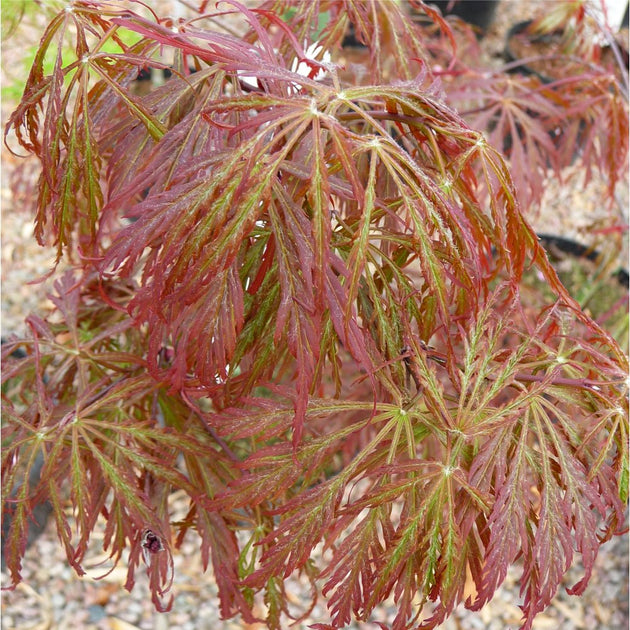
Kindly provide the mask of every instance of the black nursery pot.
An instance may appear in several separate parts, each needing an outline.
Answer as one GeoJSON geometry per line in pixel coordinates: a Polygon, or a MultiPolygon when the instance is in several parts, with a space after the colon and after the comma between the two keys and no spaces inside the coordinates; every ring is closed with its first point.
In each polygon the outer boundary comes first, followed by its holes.
{"type": "MultiPolygon", "coordinates": [[[[573,240],[556,235],[543,233],[538,233],[537,236],[550,257],[552,261],[557,260],[562,257],[571,257],[575,259],[582,259],[587,260],[593,263],[598,263],[601,259],[601,254],[597,251],[573,240]]],[[[623,288],[628,292],[630,281],[628,271],[624,268],[620,268],[610,276],[623,288]]]]}
{"type": "MultiPolygon", "coordinates": [[[[554,40],[558,42],[560,35],[551,34],[537,37],[528,35],[527,30],[533,20],[526,20],[514,24],[507,32],[504,50],[504,58],[509,63],[515,62],[521,59],[543,53],[532,50],[531,53],[523,55],[518,53],[517,46],[519,38],[522,44],[530,44],[534,49],[536,46],[553,45],[554,40]]],[[[537,76],[543,83],[551,83],[554,79],[539,71],[532,66],[522,64],[510,69],[510,72],[537,76]]]]}
{"type": "Polygon", "coordinates": [[[349,23],[346,33],[342,41],[342,47],[346,49],[367,49],[366,45],[358,40],[356,36],[354,23],[349,23]]]}
{"type": "Polygon", "coordinates": [[[587,305],[591,315],[597,319],[607,314],[607,327],[615,328],[615,321],[623,320],[627,315],[629,283],[628,269],[620,267],[612,273],[603,275],[601,267],[603,257],[601,253],[594,249],[576,241],[555,235],[539,233],[538,237],[564,285],[579,302],[587,305]]]}
{"type": "Polygon", "coordinates": [[[455,15],[472,25],[478,27],[482,34],[490,25],[494,19],[499,0],[456,0],[453,2],[450,0],[429,0],[428,4],[435,5],[439,8],[443,15],[455,15]]]}
{"type": "MultiPolygon", "coordinates": [[[[533,20],[526,20],[515,24],[507,31],[504,50],[504,57],[507,63],[516,62],[531,57],[558,54],[556,58],[535,61],[529,64],[518,64],[510,68],[510,72],[537,76],[543,83],[550,83],[567,76],[567,61],[562,59],[562,55],[559,51],[563,35],[561,31],[540,35],[528,34],[528,28],[533,20]]],[[[628,67],[628,46],[621,40],[617,41],[623,63],[628,67]]],[[[612,54],[609,50],[610,46],[603,46],[602,51],[602,58],[609,53],[612,60],[612,54]]]]}
{"type": "MultiPolygon", "coordinates": [[[[622,347],[627,344],[628,292],[628,273],[626,268],[618,268],[613,272],[609,265],[605,263],[605,256],[593,248],[567,238],[551,234],[537,233],[539,240],[566,290],[581,306],[588,314],[621,343],[622,347]]],[[[551,303],[558,297],[539,273],[537,269],[529,269],[524,274],[521,286],[524,305],[539,305],[541,298],[551,303]]]]}

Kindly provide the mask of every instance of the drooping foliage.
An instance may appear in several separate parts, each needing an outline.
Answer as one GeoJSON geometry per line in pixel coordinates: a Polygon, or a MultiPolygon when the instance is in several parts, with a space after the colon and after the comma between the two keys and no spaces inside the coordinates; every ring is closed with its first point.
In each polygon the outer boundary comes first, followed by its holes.
{"type": "MultiPolygon", "coordinates": [[[[571,591],[584,592],[601,542],[622,530],[628,483],[626,357],[612,335],[583,312],[561,283],[521,211],[519,196],[533,172],[525,161],[518,176],[488,139],[453,109],[449,82],[436,79],[423,31],[398,4],[361,1],[266,2],[252,9],[230,0],[189,21],[161,18],[150,11],[123,9],[115,3],[75,1],[50,22],[7,134],[42,162],[36,197],[36,234],[41,243],[52,242],[67,268],[56,280],[52,314],[28,316],[30,338],[14,340],[3,347],[3,507],[12,518],[4,552],[13,580],[19,582],[31,507],[48,499],[69,561],[79,574],[97,519],[106,520],[104,546],[116,562],[128,548],[129,588],[142,558],[150,574],[153,599],[161,609],[173,578],[171,554],[192,528],[199,534],[203,563],[216,574],[222,614],[254,622],[253,598],[262,592],[271,629],[289,612],[282,579],[302,571],[328,596],[330,619],[319,627],[341,628],[353,618],[367,619],[376,605],[393,594],[399,611],[393,627],[436,627],[462,600],[468,573],[477,591],[464,605],[476,610],[489,601],[514,561],[522,567],[524,629],[550,601],[577,553],[581,556],[585,576],[571,591]],[[354,82],[324,55],[337,52],[350,22],[366,46],[369,81],[354,82]],[[132,85],[141,69],[172,67],[171,79],[143,96],[132,85]],[[555,298],[535,300],[523,285],[524,275],[534,269],[555,298]],[[169,496],[179,488],[191,501],[187,518],[172,523],[169,496]],[[39,457],[44,463],[37,485],[19,484],[39,457]],[[330,552],[331,562],[319,567],[310,556],[321,541],[330,552]],[[242,35],[220,29],[226,13],[242,27],[242,35]],[[137,33],[137,44],[125,44],[121,32],[137,33]],[[42,70],[47,55],[55,59],[51,75],[42,70]],[[25,358],[7,359],[17,347],[26,350],[25,358]]],[[[545,105],[546,91],[535,89],[529,112],[578,107],[568,99],[545,105]]],[[[440,14],[424,6],[425,14],[450,36],[440,14]]],[[[447,56],[457,55],[454,38],[446,36],[447,56]]]]}

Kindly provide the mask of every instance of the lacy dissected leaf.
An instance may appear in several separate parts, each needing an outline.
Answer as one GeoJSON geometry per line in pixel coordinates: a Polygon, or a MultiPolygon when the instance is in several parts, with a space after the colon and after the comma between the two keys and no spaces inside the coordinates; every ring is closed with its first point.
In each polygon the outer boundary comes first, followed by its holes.
{"type": "MultiPolygon", "coordinates": [[[[373,440],[373,444],[378,444],[391,429],[392,423],[391,416],[397,409],[389,405],[379,405],[379,413],[371,418],[372,406],[311,399],[307,413],[308,426],[320,415],[328,420],[336,414],[345,414],[363,409],[367,412],[367,422],[365,413],[355,418],[349,415],[349,423],[324,436],[306,440],[295,450],[289,443],[260,447],[240,465],[246,473],[214,501],[217,507],[241,506],[249,511],[261,507],[265,513],[279,515],[282,521],[256,544],[261,547],[260,568],[255,570],[253,560],[244,583],[250,586],[262,587],[279,571],[286,575],[305,564],[313,547],[322,540],[324,533],[337,517],[337,509],[345,487],[369,452],[371,448],[333,477],[335,468],[333,457],[341,443],[353,434],[387,421],[373,440]],[[316,483],[325,474],[329,479],[323,483],[316,483]]],[[[278,409],[270,409],[270,418],[278,419],[278,409]]],[[[250,552],[257,554],[257,546],[250,552]]]]}
{"type": "MultiPolygon", "coordinates": [[[[64,248],[71,252],[76,238],[89,254],[95,245],[96,227],[103,201],[101,174],[104,152],[99,142],[100,121],[97,94],[91,90],[99,78],[106,82],[144,124],[146,130],[155,138],[163,134],[166,128],[117,82],[124,82],[124,75],[132,73],[138,58],[132,51],[123,67],[112,65],[110,56],[97,48],[112,40],[122,52],[118,59],[124,59],[127,50],[104,14],[94,10],[88,3],[76,2],[69,9],[58,14],[49,24],[35,58],[22,100],[6,127],[5,137],[12,128],[20,145],[38,156],[42,166],[39,184],[35,235],[41,244],[45,242],[48,226],[57,248],[57,262],[61,259],[64,248]],[[69,36],[74,38],[73,61],[66,62],[66,40],[69,36]],[[55,55],[52,74],[44,76],[45,58],[55,55]]],[[[151,47],[140,45],[136,50],[150,55],[151,47]]]]}
{"type": "MultiPolygon", "coordinates": [[[[312,275],[316,269],[322,269],[321,261],[317,266],[310,243],[311,227],[299,208],[291,207],[291,203],[280,188],[276,194],[277,204],[270,204],[269,215],[277,253],[278,267],[278,277],[281,288],[281,301],[278,309],[274,339],[277,344],[286,336],[290,352],[297,358],[297,384],[296,415],[303,419],[319,352],[320,330],[315,316],[316,310],[312,275]],[[287,223],[293,227],[292,232],[285,232],[284,227],[287,223]],[[297,268],[302,269],[300,274],[294,273],[297,268]]],[[[301,434],[299,430],[294,435],[295,444],[301,440],[301,434]]]]}
{"type": "MultiPolygon", "coordinates": [[[[414,465],[403,464],[379,473],[379,480],[398,474],[390,484],[377,484],[364,498],[346,508],[351,517],[367,506],[374,510],[353,526],[326,573],[332,575],[325,589],[333,593],[332,607],[340,626],[351,612],[364,619],[374,605],[392,592],[397,599],[400,613],[396,623],[405,624],[411,616],[411,602],[418,591],[438,604],[432,617],[423,621],[422,627],[436,627],[461,599],[468,566],[478,590],[477,600],[466,603],[476,609],[488,601],[505,576],[506,569],[522,554],[528,558],[524,565],[525,623],[528,627],[536,613],[548,604],[576,552],[580,553],[586,576],[571,590],[577,594],[586,586],[599,545],[598,526],[608,520],[608,527],[616,528],[624,509],[619,497],[621,487],[613,489],[608,482],[611,464],[628,449],[608,437],[620,407],[613,407],[623,376],[613,368],[613,381],[594,381],[587,376],[588,353],[598,351],[581,340],[571,344],[561,319],[548,312],[511,352],[505,351],[504,340],[517,329],[524,314],[518,307],[508,317],[494,320],[498,303],[490,302],[474,330],[469,332],[462,369],[452,385],[459,389],[459,405],[439,412],[451,431],[445,434],[432,426],[435,421],[423,420],[432,431],[417,434],[416,440],[430,448],[414,465]],[[406,497],[401,518],[390,522],[377,508],[400,497],[406,497]],[[429,433],[444,441],[444,453],[452,453],[452,463],[431,462],[427,457],[438,445],[426,440],[429,433]],[[602,396],[610,410],[593,414],[592,398],[602,396]],[[505,388],[506,379],[513,379],[511,392],[505,388]],[[601,462],[597,472],[590,473],[596,460],[601,462]],[[608,454],[597,459],[604,443],[608,454]],[[548,366],[548,372],[537,374],[543,364],[548,366]],[[353,565],[352,551],[362,563],[353,565]],[[425,474],[408,474],[417,468],[425,474]],[[464,445],[472,439],[473,450],[464,445]]],[[[420,375],[428,385],[432,372],[420,366],[420,375]]]]}
{"type": "Polygon", "coordinates": [[[560,137],[571,122],[567,117],[565,100],[562,95],[536,77],[512,75],[502,76],[492,74],[487,76],[476,76],[474,81],[458,79],[449,93],[473,128],[486,131],[488,140],[496,149],[508,157],[510,165],[510,172],[522,203],[526,207],[531,203],[539,203],[544,189],[543,183],[548,169],[553,168],[558,176],[561,168],[570,162],[560,159],[562,154],[556,150],[560,137]]]}
{"type": "MultiPolygon", "coordinates": [[[[567,63],[567,76],[547,83],[532,74],[480,73],[476,68],[468,68],[446,82],[445,89],[471,126],[485,132],[492,145],[509,159],[512,175],[523,207],[540,204],[548,171],[552,170],[555,177],[561,178],[563,169],[580,157],[586,169],[585,180],[589,180],[594,166],[608,179],[608,195],[613,199],[616,186],[627,170],[627,124],[628,119],[627,92],[621,74],[625,73],[627,87],[627,69],[608,68],[592,63],[592,54],[583,52],[584,63],[573,66],[574,56],[567,63]]],[[[596,38],[591,34],[587,45],[590,51],[596,38]]]]}
{"type": "MultiPolygon", "coordinates": [[[[190,424],[162,413],[157,404],[158,386],[135,355],[115,349],[127,335],[134,335],[126,321],[117,322],[125,313],[117,308],[110,309],[110,327],[106,328],[105,307],[89,308],[81,299],[81,286],[68,272],[56,285],[57,293],[51,296],[67,328],[33,317],[30,321],[40,340],[27,344],[28,354],[3,375],[3,381],[22,393],[2,400],[5,417],[13,420],[3,431],[3,439],[8,439],[11,446],[3,457],[3,508],[10,516],[6,546],[6,560],[14,581],[19,581],[19,563],[27,538],[29,514],[41,504],[49,504],[70,563],[82,575],[81,561],[88,548],[88,540],[101,514],[106,518],[105,548],[117,562],[128,543],[140,547],[140,533],[148,528],[164,541],[169,539],[161,513],[169,489],[183,489],[202,509],[207,509],[207,489],[200,490],[175,464],[181,455],[197,458],[201,450],[212,449],[199,421],[197,434],[192,434],[190,424]],[[65,507],[66,496],[72,502],[75,527],[71,527],[65,507]],[[28,391],[49,391],[35,404],[28,391]],[[75,397],[70,400],[68,388],[75,386],[75,397]]],[[[169,567],[169,545],[164,543],[165,554],[147,565],[153,580],[153,596],[159,598],[164,594],[172,577],[169,567]]],[[[130,562],[128,581],[133,584],[134,564],[130,562]]],[[[214,462],[222,461],[215,453],[214,462]]]]}
{"type": "Polygon", "coordinates": [[[590,180],[593,167],[597,169],[607,180],[609,197],[613,199],[618,185],[627,173],[628,155],[628,110],[627,97],[614,73],[604,70],[590,72],[584,75],[554,82],[553,87],[569,105],[565,115],[569,121],[559,142],[558,152],[565,163],[579,156],[586,169],[585,176],[585,183],[590,180]]]}
{"type": "MultiPolygon", "coordinates": [[[[354,528],[352,533],[337,548],[336,556],[337,562],[331,563],[321,577],[331,574],[330,584],[339,585],[329,598],[329,607],[333,615],[333,622],[338,626],[343,626],[350,622],[352,612],[358,619],[363,617],[363,603],[367,595],[367,585],[375,581],[376,559],[383,551],[383,543],[380,538],[382,534],[386,545],[392,538],[391,524],[383,507],[370,510],[369,514],[354,528]]],[[[324,585],[323,594],[327,595],[330,587],[324,585]]]]}
{"type": "MultiPolygon", "coordinates": [[[[282,292],[277,307],[275,346],[281,349],[284,337],[297,365],[296,378],[300,394],[295,411],[298,441],[306,394],[312,389],[319,349],[317,321],[327,308],[336,332],[356,360],[369,370],[373,364],[352,303],[358,298],[369,243],[379,244],[382,219],[387,219],[386,238],[398,238],[398,245],[419,261],[418,269],[426,280],[427,307],[424,314],[437,313],[438,321],[426,320],[422,326],[429,331],[449,320],[451,302],[461,305],[477,302],[481,293],[476,237],[489,227],[486,219],[469,213],[464,223],[451,195],[435,185],[429,175],[434,169],[422,163],[415,166],[401,147],[386,140],[387,121],[408,127],[413,139],[445,128],[435,116],[436,109],[454,125],[462,124],[431,95],[419,98],[411,85],[389,90],[365,88],[346,92],[342,98],[320,85],[315,98],[286,99],[256,94],[217,99],[206,111],[212,125],[220,124],[229,137],[236,134],[250,138],[228,155],[216,155],[183,167],[167,190],[150,195],[132,211],[141,218],[121,232],[106,255],[103,265],[127,276],[140,266],[147,281],[131,304],[140,319],[150,320],[152,357],[166,338],[172,338],[176,353],[172,385],[178,388],[193,364],[199,365],[195,373],[206,385],[221,377],[234,352],[244,349],[237,334],[248,329],[239,283],[229,265],[252,265],[247,257],[259,256],[258,234],[268,233],[266,250],[247,292],[256,293],[268,274],[277,274],[282,292]],[[338,195],[345,215],[359,219],[361,237],[349,251],[343,238],[338,241],[339,258],[333,250],[335,223],[347,226],[331,214],[327,206],[338,195]],[[372,174],[360,199],[352,198],[350,190],[363,190],[361,171],[352,163],[366,150],[372,150],[372,174]],[[402,195],[403,206],[388,209],[381,203],[377,213],[376,193],[402,195]],[[468,248],[467,262],[445,272],[444,261],[455,260],[464,245],[468,248]],[[298,157],[317,165],[317,170],[295,170],[298,157]],[[248,111],[253,114],[235,126],[226,116],[248,111]],[[359,136],[339,125],[340,117],[346,117],[363,135],[359,136]],[[297,285],[292,273],[297,263],[302,271],[297,285]],[[363,100],[363,107],[349,107],[350,98],[363,100]],[[209,176],[187,182],[204,168],[209,176]],[[314,149],[303,156],[299,143],[314,149]],[[435,252],[437,242],[444,242],[444,253],[435,252]],[[330,156],[330,163],[322,168],[323,156],[330,156]],[[231,287],[228,302],[224,301],[226,286],[231,287]],[[450,276],[457,276],[457,283],[445,283],[450,276]],[[279,177],[290,194],[278,187],[279,177]],[[336,161],[332,149],[343,151],[336,161]],[[379,135],[372,137],[364,133],[369,129],[379,135]],[[243,249],[248,237],[252,250],[243,249]]],[[[457,163],[478,156],[470,151],[478,137],[472,133],[460,145],[452,144],[453,169],[462,172],[467,166],[457,163]]],[[[385,310],[377,323],[394,348],[396,336],[384,322],[385,310]]],[[[515,219],[500,216],[505,211],[496,205],[497,229],[515,219]]],[[[368,283],[372,305],[383,299],[374,283],[368,283]]],[[[400,296],[391,296],[389,311],[393,311],[400,296]]],[[[160,153],[158,144],[150,159],[158,160],[160,153]]],[[[434,158],[435,146],[426,156],[427,163],[434,158]]],[[[510,250],[526,251],[518,242],[510,250]]]]}
{"type": "MultiPolygon", "coordinates": [[[[104,132],[102,136],[103,145],[109,156],[108,182],[109,188],[109,199],[102,211],[117,211],[126,203],[132,202],[139,196],[146,199],[159,192],[163,192],[177,177],[180,164],[204,157],[218,145],[216,129],[207,125],[202,115],[203,109],[191,107],[191,100],[201,105],[217,97],[225,80],[223,74],[218,67],[198,69],[194,74],[186,75],[179,73],[162,86],[144,97],[143,102],[155,117],[167,125],[167,130],[160,142],[156,144],[132,110],[125,110],[113,120],[103,120],[104,132]],[[166,152],[171,157],[167,160],[162,159],[166,152]],[[111,138],[118,138],[117,142],[111,144],[111,138]]],[[[125,216],[138,217],[144,215],[143,206],[136,203],[133,208],[126,208],[125,216]]]]}
{"type": "MultiPolygon", "coordinates": [[[[366,618],[376,604],[391,593],[394,597],[399,611],[394,623],[394,627],[407,627],[414,615],[414,598],[419,592],[424,599],[440,597],[444,612],[441,619],[453,608],[462,588],[466,568],[468,544],[463,541],[456,506],[456,496],[463,479],[456,481],[458,474],[452,475],[449,468],[430,460],[380,469],[385,480],[395,477],[395,481],[378,483],[358,501],[349,505],[346,511],[353,516],[367,507],[369,511],[358,524],[348,528],[349,534],[335,552],[326,574],[331,575],[324,590],[334,590],[330,605],[340,626],[348,616],[351,604],[359,618],[366,618]],[[393,502],[402,499],[402,511],[393,508],[393,502]]],[[[484,499],[471,488],[477,506],[488,509],[484,499]]]]}
{"type": "MultiPolygon", "coordinates": [[[[295,12],[295,4],[288,0],[267,0],[257,11],[263,25],[274,15],[282,15],[298,42],[311,41],[318,45],[308,51],[309,59],[322,60],[327,52],[332,53],[333,59],[337,60],[339,46],[352,23],[355,38],[366,45],[365,53],[360,60],[370,81],[374,83],[388,83],[393,79],[413,79],[427,60],[426,47],[421,30],[409,19],[402,6],[395,3],[383,3],[372,0],[343,2],[339,0],[316,0],[295,12]]],[[[305,57],[296,56],[296,49],[288,47],[286,42],[277,36],[271,41],[287,58],[306,63],[305,57]]],[[[426,4],[422,8],[450,35],[450,30],[439,13],[426,4]]]]}
{"type": "MultiPolygon", "coordinates": [[[[491,400],[496,400],[497,385],[507,374],[490,377],[486,369],[492,364],[492,355],[473,351],[483,338],[476,333],[471,336],[470,357],[477,357],[469,366],[464,382],[474,386],[473,394],[466,406],[472,414],[481,402],[484,412],[466,432],[483,436],[470,470],[470,483],[484,493],[493,492],[496,499],[488,521],[489,537],[475,610],[486,602],[504,578],[507,567],[522,553],[524,559],[523,590],[525,594],[524,612],[528,628],[534,615],[549,603],[577,550],[581,555],[586,577],[573,589],[579,593],[588,580],[600,542],[597,525],[609,519],[612,528],[623,510],[617,490],[612,490],[606,481],[610,464],[621,454],[608,438],[602,422],[611,420],[610,413],[593,414],[592,397],[613,396],[607,404],[612,406],[618,385],[601,380],[599,385],[588,379],[583,361],[586,345],[581,341],[567,348],[562,335],[558,338],[558,325],[547,317],[542,320],[536,335],[523,341],[519,349],[502,364],[502,371],[515,361],[518,370],[515,377],[522,380],[513,398],[496,407],[493,413],[487,414],[491,400]],[[601,467],[590,475],[603,443],[607,444],[601,467]],[[593,439],[593,451],[584,442],[586,434],[593,439]],[[548,365],[545,373],[535,374],[544,365],[548,365]],[[539,366],[533,373],[527,364],[539,366]],[[542,347],[534,340],[546,339],[542,347]]],[[[495,344],[496,333],[488,338],[495,344]]]]}
{"type": "MultiPolygon", "coordinates": [[[[491,534],[485,561],[484,575],[475,609],[487,602],[497,586],[505,578],[505,568],[522,553],[524,560],[523,582],[525,627],[530,627],[536,613],[548,605],[573,559],[574,550],[580,552],[585,572],[585,578],[574,588],[574,592],[581,592],[588,581],[600,541],[597,534],[597,517],[604,518],[606,509],[600,497],[598,484],[589,481],[587,471],[554,425],[546,410],[542,413],[542,406],[532,405],[512,430],[504,430],[488,445],[490,454],[500,464],[495,467],[496,501],[488,522],[491,534]],[[544,449],[533,449],[536,443],[549,444],[544,449]],[[529,527],[528,522],[536,523],[536,528],[529,527]]],[[[471,477],[476,480],[477,472],[487,461],[484,456],[474,466],[471,477]]]]}
{"type": "MultiPolygon", "coordinates": [[[[261,446],[239,465],[240,469],[250,471],[232,484],[226,494],[219,501],[220,506],[253,506],[265,500],[270,501],[280,497],[304,475],[316,479],[321,470],[330,464],[331,455],[349,435],[362,429],[366,424],[365,415],[379,411],[383,414],[391,413],[391,405],[382,404],[375,407],[373,403],[346,402],[334,400],[309,399],[305,420],[308,426],[320,418],[328,420],[332,417],[336,419],[337,431],[331,431],[323,436],[310,439],[294,452],[284,442],[271,446],[261,446]],[[341,423],[338,417],[348,415],[348,423],[341,423]],[[365,414],[355,414],[363,410],[365,414]],[[267,481],[260,482],[263,476],[267,481]]],[[[221,413],[209,417],[207,421],[218,428],[222,434],[240,438],[255,435],[259,439],[289,433],[293,419],[293,407],[259,399],[255,401],[255,407],[246,411],[239,409],[226,409],[221,413]]]]}

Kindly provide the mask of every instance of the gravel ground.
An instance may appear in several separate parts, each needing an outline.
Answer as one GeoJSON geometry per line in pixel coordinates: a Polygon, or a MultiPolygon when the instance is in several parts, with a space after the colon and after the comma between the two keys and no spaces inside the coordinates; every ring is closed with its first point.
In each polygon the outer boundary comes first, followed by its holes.
{"type": "MultiPolygon", "coordinates": [[[[127,574],[122,564],[101,581],[94,578],[105,573],[101,551],[102,529],[94,532],[92,552],[87,563],[88,575],[79,579],[68,566],[58,541],[53,523],[49,523],[43,534],[28,551],[24,560],[23,581],[14,591],[3,592],[1,628],[18,630],[75,629],[121,630],[142,629],[210,629],[263,628],[258,624],[246,624],[238,619],[223,622],[219,620],[215,581],[210,572],[203,574],[197,545],[191,535],[175,556],[175,601],[172,613],[156,614],[150,601],[146,576],[139,569],[135,588],[131,594],[122,589],[127,574]]],[[[3,159],[1,199],[2,205],[2,332],[23,330],[23,316],[31,310],[46,308],[46,285],[28,285],[48,269],[53,260],[49,253],[34,246],[30,216],[21,198],[11,196],[8,189],[9,178],[14,174],[18,162],[4,151],[3,159]]],[[[582,598],[571,597],[561,588],[550,607],[535,619],[534,630],[557,628],[565,630],[587,629],[618,630],[628,627],[628,539],[626,535],[612,540],[601,548],[591,582],[582,598]]],[[[530,218],[537,230],[569,236],[589,243],[594,233],[593,228],[610,219],[610,212],[600,207],[602,183],[594,180],[584,189],[580,186],[579,167],[575,165],[561,184],[551,180],[541,212],[530,218]]],[[[519,628],[518,568],[513,568],[491,602],[478,614],[459,609],[441,628],[451,630],[519,628]]],[[[511,21],[525,19],[542,6],[540,2],[505,2],[500,6],[496,20],[484,43],[485,52],[491,57],[502,48],[502,35],[511,21]]],[[[296,578],[287,585],[290,596],[296,607],[308,600],[308,586],[296,578]]],[[[15,44],[13,39],[3,44],[3,82],[5,86],[16,66],[8,62],[15,53],[8,48],[15,44]]],[[[321,600],[301,627],[326,619],[325,601],[321,600]]],[[[374,621],[386,621],[393,617],[394,606],[391,601],[374,615],[374,621]]],[[[627,190],[621,190],[616,212],[627,221],[627,190]]],[[[570,571],[564,586],[569,587],[581,577],[577,563],[570,571]]],[[[173,495],[173,510],[185,509],[185,498],[173,495]]],[[[4,122],[13,104],[4,99],[1,106],[4,122]]],[[[352,624],[351,628],[375,628],[375,624],[352,624]]],[[[621,259],[627,262],[627,253],[620,252],[621,259]]],[[[7,584],[7,576],[2,573],[3,585],[7,584]]],[[[261,614],[265,607],[259,602],[261,614]]]]}

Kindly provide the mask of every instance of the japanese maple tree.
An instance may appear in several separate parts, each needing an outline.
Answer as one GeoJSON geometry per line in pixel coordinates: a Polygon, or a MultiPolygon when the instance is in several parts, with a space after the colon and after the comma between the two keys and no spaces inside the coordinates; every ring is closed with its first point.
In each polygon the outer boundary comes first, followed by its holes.
{"type": "MultiPolygon", "coordinates": [[[[3,348],[3,509],[12,515],[4,553],[14,583],[19,582],[32,505],[47,499],[69,562],[80,575],[95,523],[105,520],[104,549],[128,566],[128,589],[141,560],[150,575],[153,600],[161,611],[171,606],[172,552],[196,529],[204,565],[215,572],[222,614],[254,622],[253,599],[262,593],[269,628],[278,628],[289,611],[283,580],[300,571],[327,597],[330,616],[315,627],[342,628],[353,618],[365,619],[392,594],[399,610],[393,628],[436,628],[463,599],[468,574],[476,587],[464,606],[476,610],[489,601],[512,563],[521,563],[524,628],[548,605],[577,553],[585,574],[570,592],[585,591],[600,544],[623,530],[628,481],[627,358],[611,334],[583,312],[561,283],[521,210],[520,195],[531,195],[529,161],[510,166],[481,131],[486,122],[462,117],[458,99],[479,97],[469,86],[437,76],[427,28],[414,22],[398,2],[273,0],[248,8],[234,0],[202,5],[197,18],[178,21],[158,16],[143,5],[76,0],[46,27],[22,97],[7,126],[20,146],[40,158],[41,174],[35,190],[36,238],[54,248],[65,269],[57,272],[52,313],[28,316],[29,338],[12,340],[3,348]],[[333,63],[350,23],[366,48],[367,79],[356,80],[333,63]],[[141,69],[172,67],[172,78],[143,96],[132,87],[141,69]],[[523,275],[533,268],[554,295],[552,300],[523,299],[523,275]],[[186,518],[173,521],[170,498],[174,490],[184,490],[190,502],[186,518]],[[38,484],[19,484],[38,459],[44,459],[38,484]],[[242,36],[221,27],[225,15],[241,19],[242,36]],[[323,542],[326,561],[312,551],[323,542]],[[139,37],[131,46],[122,32],[139,37]],[[19,347],[26,357],[8,358],[19,347]]],[[[539,113],[573,110],[578,102],[537,85],[527,106],[539,113]]],[[[612,191],[627,157],[627,145],[594,143],[599,167],[610,166],[612,191]]],[[[627,103],[603,81],[585,107],[615,99],[616,124],[627,127],[627,103]]],[[[434,9],[417,5],[441,31],[455,71],[458,51],[450,27],[434,9]]],[[[559,159],[538,131],[529,133],[559,159]]]]}

